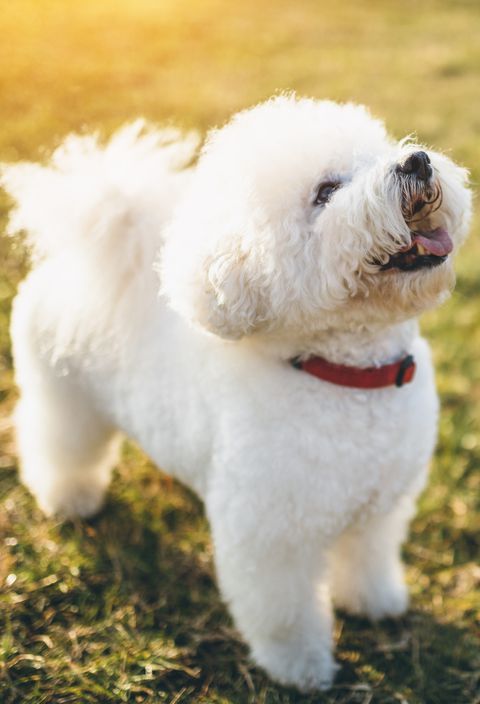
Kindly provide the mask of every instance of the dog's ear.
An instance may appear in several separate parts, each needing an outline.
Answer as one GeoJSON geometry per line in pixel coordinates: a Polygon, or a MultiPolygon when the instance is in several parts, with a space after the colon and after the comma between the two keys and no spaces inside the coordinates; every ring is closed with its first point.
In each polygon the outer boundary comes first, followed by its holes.
{"type": "Polygon", "coordinates": [[[263,266],[253,248],[247,248],[241,236],[227,235],[206,247],[205,239],[200,238],[194,243],[182,242],[172,231],[162,253],[159,268],[163,290],[175,310],[195,324],[225,339],[237,339],[250,334],[266,323],[267,308],[266,279],[263,266]]]}
{"type": "Polygon", "coordinates": [[[242,251],[241,239],[232,238],[227,248],[221,247],[206,259],[205,266],[204,293],[208,310],[206,321],[201,324],[222,337],[237,339],[251,333],[265,322],[265,291],[261,281],[261,269],[253,252],[242,251]]]}

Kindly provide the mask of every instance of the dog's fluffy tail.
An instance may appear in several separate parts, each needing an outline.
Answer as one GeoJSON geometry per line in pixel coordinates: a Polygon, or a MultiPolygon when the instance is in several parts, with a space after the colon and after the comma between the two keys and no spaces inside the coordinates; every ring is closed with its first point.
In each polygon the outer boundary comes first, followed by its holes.
{"type": "Polygon", "coordinates": [[[169,214],[176,195],[188,173],[183,170],[193,158],[199,139],[193,134],[182,137],[178,131],[171,129],[156,131],[148,127],[140,120],[123,128],[103,147],[96,136],[71,136],[56,150],[47,166],[28,163],[4,165],[1,171],[1,184],[13,198],[16,204],[10,219],[8,234],[24,231],[34,262],[71,252],[77,258],[87,259],[101,267],[104,275],[109,266],[113,266],[117,277],[132,267],[152,266],[154,251],[159,243],[162,225],[169,214]]]}

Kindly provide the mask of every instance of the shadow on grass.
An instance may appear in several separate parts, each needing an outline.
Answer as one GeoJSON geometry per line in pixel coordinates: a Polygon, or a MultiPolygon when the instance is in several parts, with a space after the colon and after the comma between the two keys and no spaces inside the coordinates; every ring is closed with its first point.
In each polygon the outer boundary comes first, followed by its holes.
{"type": "Polygon", "coordinates": [[[387,621],[374,625],[365,620],[339,615],[338,623],[340,632],[337,653],[341,668],[334,689],[326,695],[302,696],[294,690],[275,687],[249,663],[246,647],[239,641],[216,589],[201,505],[189,492],[176,488],[173,495],[182,497],[182,507],[162,505],[158,515],[118,497],[110,499],[102,515],[88,523],[63,525],[59,531],[68,544],[73,538],[80,554],[87,556],[88,565],[83,571],[76,621],[87,627],[97,624],[103,631],[106,647],[115,649],[119,631],[123,629],[122,644],[128,653],[126,669],[133,681],[146,671],[145,682],[172,695],[184,691],[188,701],[217,701],[214,696],[231,697],[232,702],[366,702],[375,701],[387,702],[471,704],[477,681],[475,655],[478,644],[468,629],[440,622],[427,613],[414,611],[400,621],[387,621]]]}
{"type": "Polygon", "coordinates": [[[4,669],[0,668],[0,688],[5,704],[18,701],[33,702],[202,702],[284,704],[400,702],[411,704],[470,704],[475,700],[480,670],[477,635],[460,625],[442,623],[427,613],[413,610],[403,620],[374,623],[337,614],[337,658],[341,666],[334,689],[325,694],[301,695],[294,690],[275,686],[249,662],[247,649],[237,636],[215,585],[207,526],[200,502],[189,492],[147,468],[134,482],[115,481],[104,511],[92,521],[58,524],[43,519],[26,493],[17,485],[13,468],[4,474],[2,493],[12,505],[9,532],[18,535],[18,545],[11,548],[12,568],[19,574],[14,593],[0,589],[1,603],[9,605],[0,621],[5,634],[4,669]]]}

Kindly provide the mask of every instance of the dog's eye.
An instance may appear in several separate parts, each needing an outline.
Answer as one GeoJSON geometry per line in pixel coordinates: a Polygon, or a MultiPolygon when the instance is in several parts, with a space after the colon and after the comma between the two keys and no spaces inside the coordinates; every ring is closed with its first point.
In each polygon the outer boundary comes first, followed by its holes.
{"type": "Polygon", "coordinates": [[[333,194],[341,185],[341,183],[337,181],[329,181],[321,184],[318,190],[314,201],[314,205],[323,205],[327,203],[331,198],[333,194]]]}

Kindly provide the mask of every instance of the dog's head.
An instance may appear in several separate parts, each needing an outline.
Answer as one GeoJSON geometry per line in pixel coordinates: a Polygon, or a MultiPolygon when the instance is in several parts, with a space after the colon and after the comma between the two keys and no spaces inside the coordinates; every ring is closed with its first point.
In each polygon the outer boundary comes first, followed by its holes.
{"type": "Polygon", "coordinates": [[[466,236],[470,213],[470,194],[466,186],[466,172],[444,156],[405,140],[397,144],[388,137],[382,124],[360,106],[288,97],[279,97],[237,115],[222,129],[212,132],[204,148],[187,192],[183,194],[169,229],[162,258],[163,287],[175,309],[204,328],[223,337],[234,339],[257,332],[307,336],[328,328],[395,322],[412,316],[441,302],[453,285],[452,254],[466,236]]]}

